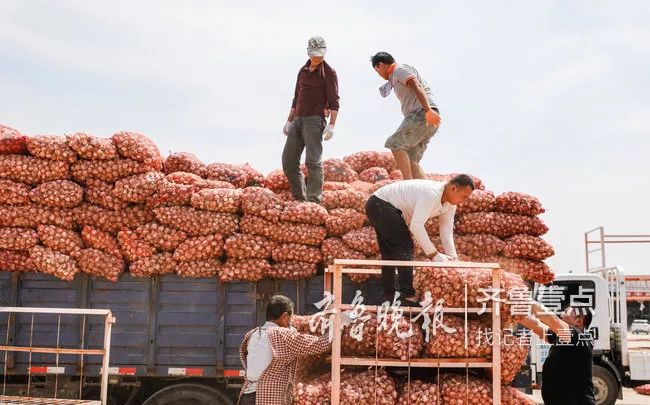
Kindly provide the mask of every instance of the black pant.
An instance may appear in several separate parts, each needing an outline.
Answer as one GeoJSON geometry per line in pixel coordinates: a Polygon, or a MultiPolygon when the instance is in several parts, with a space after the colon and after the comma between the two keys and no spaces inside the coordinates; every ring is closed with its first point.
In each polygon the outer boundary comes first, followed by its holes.
{"type": "Polygon", "coordinates": [[[241,396],[239,403],[239,405],[255,405],[256,401],[256,394],[254,391],[253,393],[245,394],[241,396]]]}
{"type": "MultiPolygon", "coordinates": [[[[381,254],[382,260],[398,260],[411,261],[413,257],[414,246],[410,231],[402,216],[402,212],[391,204],[373,195],[368,199],[365,207],[367,216],[371,225],[375,230],[381,254]]],[[[382,266],[382,279],[385,298],[392,302],[395,291],[395,270],[397,269],[399,291],[402,297],[412,297],[415,293],[413,282],[413,267],[382,266]]]]}

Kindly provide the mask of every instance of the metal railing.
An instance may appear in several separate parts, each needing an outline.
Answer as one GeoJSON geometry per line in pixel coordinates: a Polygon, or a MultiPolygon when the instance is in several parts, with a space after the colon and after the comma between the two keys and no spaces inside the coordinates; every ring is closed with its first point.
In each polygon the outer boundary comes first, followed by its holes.
{"type": "Polygon", "coordinates": [[[650,243],[650,235],[636,234],[606,234],[603,226],[601,226],[585,232],[584,237],[585,248],[586,270],[589,272],[594,269],[601,269],[607,267],[606,256],[606,245],[611,244],[631,244],[650,243]],[[594,253],[600,253],[600,262],[595,265],[593,264],[592,257],[594,253]]]}
{"type": "Polygon", "coordinates": [[[106,309],[45,308],[15,307],[0,307],[0,313],[8,313],[6,340],[4,345],[0,345],[0,352],[4,351],[3,387],[0,397],[0,404],[43,404],[44,398],[38,398],[30,397],[33,370],[32,357],[33,353],[55,354],[55,368],[59,368],[61,355],[80,355],[79,400],[61,399],[57,398],[58,394],[59,373],[55,372],[54,398],[48,398],[46,403],[59,404],[97,404],[106,405],[107,401],[108,377],[112,323],[116,322],[111,311],[106,309]],[[28,360],[28,384],[26,397],[6,396],[8,372],[8,352],[18,352],[29,353],[28,360]],[[102,356],[100,395],[99,401],[82,401],[84,375],[84,356],[102,356]],[[57,315],[56,347],[37,347],[33,346],[34,322],[36,314],[44,314],[57,315]],[[61,348],[61,321],[62,315],[73,315],[82,316],[80,348],[61,348]],[[86,320],[88,316],[104,317],[103,349],[85,349],[86,320]],[[10,345],[10,326],[17,314],[31,314],[28,346],[20,346],[10,345]]]}

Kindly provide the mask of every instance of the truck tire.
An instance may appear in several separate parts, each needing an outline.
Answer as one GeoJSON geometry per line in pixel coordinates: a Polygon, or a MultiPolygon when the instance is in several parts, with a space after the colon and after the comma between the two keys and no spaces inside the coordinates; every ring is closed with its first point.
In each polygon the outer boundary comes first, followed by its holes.
{"type": "Polygon", "coordinates": [[[592,379],[594,387],[594,392],[597,405],[614,405],[618,397],[619,386],[615,377],[608,369],[598,365],[593,365],[593,374],[592,379]]]}
{"type": "Polygon", "coordinates": [[[185,405],[189,404],[198,405],[234,405],[234,402],[224,394],[211,387],[198,384],[184,384],[186,383],[168,386],[156,392],[143,403],[143,405],[185,405]]]}

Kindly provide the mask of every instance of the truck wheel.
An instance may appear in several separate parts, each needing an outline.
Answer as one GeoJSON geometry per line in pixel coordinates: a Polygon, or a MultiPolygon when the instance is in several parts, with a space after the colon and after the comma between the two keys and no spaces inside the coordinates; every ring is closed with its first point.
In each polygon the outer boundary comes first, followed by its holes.
{"type": "Polygon", "coordinates": [[[619,387],[616,379],[612,373],[602,366],[593,365],[593,374],[592,379],[594,387],[596,403],[598,405],[614,405],[617,399],[619,387]]]}
{"type": "Polygon", "coordinates": [[[185,405],[189,404],[198,405],[234,405],[234,402],[222,393],[210,387],[198,384],[176,384],[164,388],[158,391],[146,400],[142,405],[185,405]]]}

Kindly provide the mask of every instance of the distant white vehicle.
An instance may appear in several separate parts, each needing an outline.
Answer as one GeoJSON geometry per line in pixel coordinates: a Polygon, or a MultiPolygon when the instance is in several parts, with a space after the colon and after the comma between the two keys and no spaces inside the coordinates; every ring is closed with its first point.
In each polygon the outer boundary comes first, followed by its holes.
{"type": "Polygon", "coordinates": [[[639,334],[641,333],[646,334],[650,334],[650,324],[648,320],[642,319],[638,319],[640,320],[634,320],[631,326],[631,333],[635,333],[639,334]]]}

